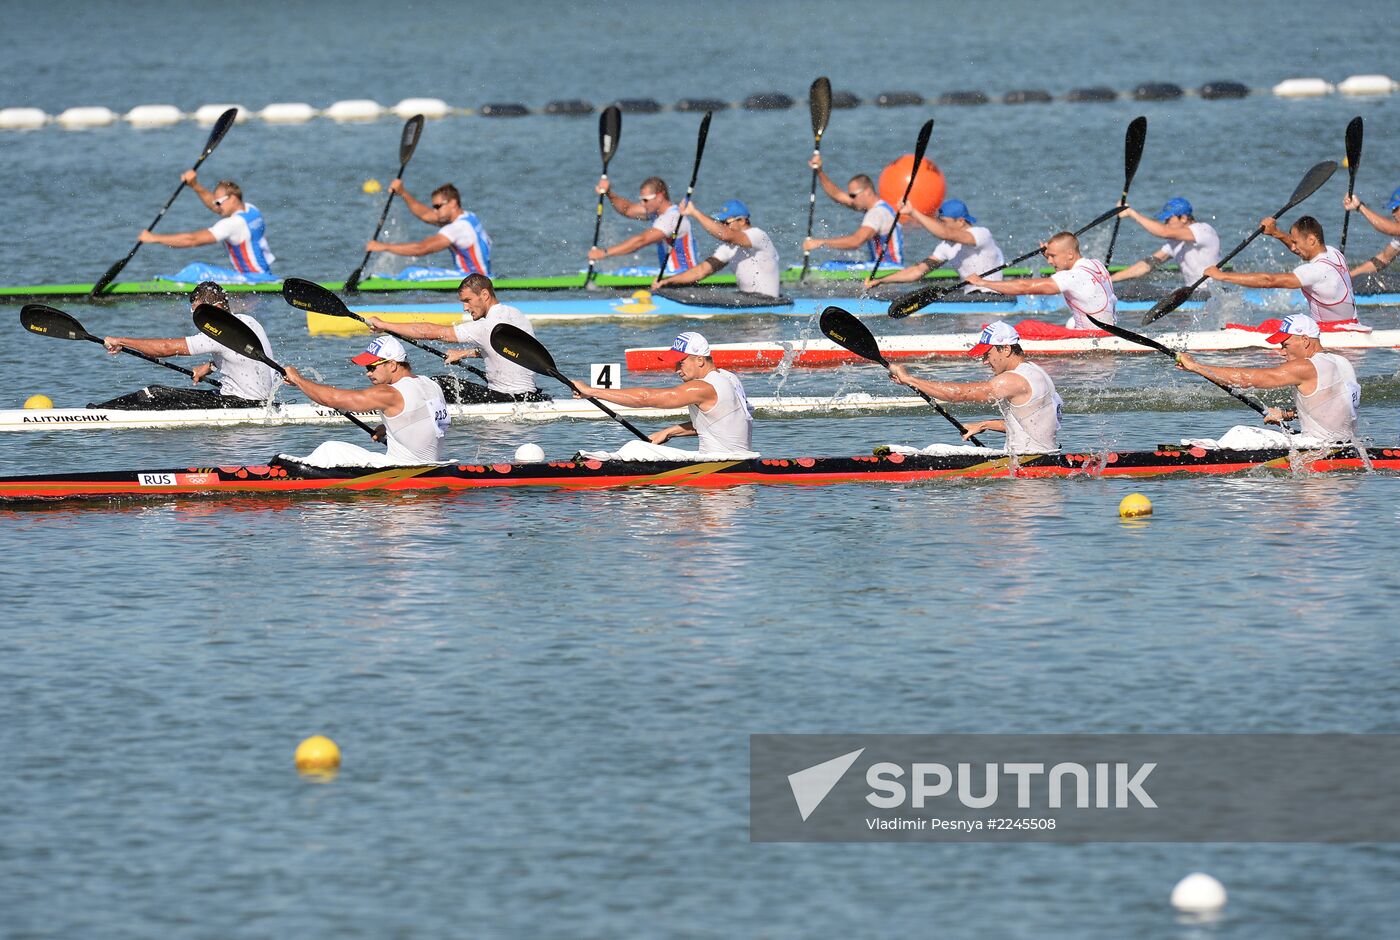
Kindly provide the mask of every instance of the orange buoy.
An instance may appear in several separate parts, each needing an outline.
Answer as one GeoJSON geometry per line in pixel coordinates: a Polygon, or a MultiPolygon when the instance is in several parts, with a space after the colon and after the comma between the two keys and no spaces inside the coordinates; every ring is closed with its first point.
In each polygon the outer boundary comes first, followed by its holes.
{"type": "MultiPolygon", "coordinates": [[[[946,186],[945,180],[937,165],[924,157],[909,197],[909,204],[922,213],[933,215],[943,202],[946,186]]],[[[878,190],[880,197],[897,209],[907,187],[914,165],[914,154],[906,154],[885,167],[879,177],[878,190]]]]}

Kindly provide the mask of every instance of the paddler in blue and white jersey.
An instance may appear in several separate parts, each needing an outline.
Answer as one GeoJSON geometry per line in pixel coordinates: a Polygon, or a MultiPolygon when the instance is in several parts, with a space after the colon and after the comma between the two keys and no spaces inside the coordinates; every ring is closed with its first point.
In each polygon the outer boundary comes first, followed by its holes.
{"type": "Polygon", "coordinates": [[[463,208],[459,191],[452,183],[445,184],[432,191],[430,204],[425,204],[413,197],[403,185],[402,180],[396,178],[389,184],[390,192],[399,194],[416,217],[425,222],[440,226],[437,233],[419,241],[396,243],[372,240],[365,245],[368,252],[386,252],[402,256],[417,257],[448,250],[452,256],[457,272],[462,275],[478,274],[491,277],[491,239],[476,214],[463,208]]]}
{"type": "Polygon", "coordinates": [[[808,237],[803,243],[804,253],[819,248],[843,250],[867,249],[869,261],[881,260],[884,264],[904,265],[904,260],[902,227],[894,207],[880,197],[871,178],[863,174],[852,177],[844,190],[836,185],[824,170],[821,155],[815,152],[807,164],[817,172],[824,192],[835,202],[862,213],[861,225],[853,232],[844,236],[829,238],[808,237]]]}
{"type": "Polygon", "coordinates": [[[1124,207],[1122,217],[1133,220],[1151,235],[1166,240],[1156,252],[1113,274],[1111,279],[1115,283],[1144,276],[1159,266],[1170,261],[1177,263],[1184,283],[1193,284],[1201,277],[1206,268],[1218,264],[1220,257],[1220,245],[1218,233],[1209,223],[1196,221],[1191,203],[1183,197],[1175,197],[1168,201],[1153,220],[1130,207],[1124,207]]]}
{"type": "Polygon", "coordinates": [[[1267,368],[1204,366],[1184,352],[1177,355],[1177,367],[1234,388],[1275,388],[1294,387],[1296,406],[1292,410],[1266,409],[1265,422],[1278,423],[1297,418],[1302,435],[1327,443],[1352,443],[1356,441],[1360,387],[1351,363],[1341,355],[1323,351],[1318,322],[1306,314],[1295,314],[1284,319],[1278,331],[1266,338],[1268,342],[1280,346],[1285,358],[1285,363],[1267,368]]]}
{"type": "Polygon", "coordinates": [[[1059,452],[1057,434],[1060,424],[1062,402],[1049,375],[1038,365],[1026,359],[1017,331],[1009,324],[998,320],[984,328],[977,343],[968,352],[969,356],[982,358],[992,369],[993,379],[983,382],[947,382],[916,379],[900,364],[891,364],[890,373],[895,382],[920,390],[934,398],[946,401],[995,403],[1004,418],[967,423],[965,439],[983,431],[995,431],[1006,434],[1006,453],[1015,455],[1059,452]]]}
{"type": "Polygon", "coordinates": [[[628,218],[650,222],[646,230],[612,246],[589,248],[588,260],[594,262],[610,257],[633,254],[648,245],[656,245],[658,269],[666,276],[685,272],[698,262],[689,219],[682,217],[680,207],[670,201],[667,184],[660,177],[651,177],[643,181],[639,189],[639,201],[633,202],[617,194],[612,188],[608,177],[603,175],[595,187],[595,193],[607,196],[614,210],[628,218]]]}
{"type": "Polygon", "coordinates": [[[195,171],[187,169],[181,178],[210,210],[222,218],[208,229],[179,233],[159,234],[144,230],[139,235],[139,242],[159,244],[180,249],[197,247],[218,242],[226,247],[233,270],[227,280],[232,281],[242,280],[244,275],[270,275],[275,258],[267,243],[265,222],[261,213],[253,204],[244,202],[241,187],[231,180],[220,180],[212,192],[199,184],[195,171]]]}
{"type": "Polygon", "coordinates": [[[1366,274],[1378,273],[1388,267],[1400,254],[1400,188],[1396,188],[1388,198],[1387,209],[1391,218],[1384,217],[1367,206],[1356,195],[1345,196],[1343,202],[1345,210],[1360,211],[1373,228],[1382,233],[1393,236],[1386,246],[1374,256],[1351,270],[1350,274],[1354,277],[1366,274]]]}
{"type": "Polygon", "coordinates": [[[709,342],[698,332],[685,332],[680,334],[663,358],[672,363],[682,383],[671,388],[643,387],[615,389],[591,387],[581,382],[573,382],[577,397],[591,397],[631,407],[689,408],[690,420],[650,434],[651,443],[660,445],[673,438],[692,436],[699,437],[699,454],[730,454],[751,452],[753,423],[752,411],[739,378],[733,373],[715,366],[709,342]]]}
{"type": "MultiPolygon", "coordinates": [[[[927,258],[880,279],[879,283],[895,283],[916,281],[935,269],[949,263],[961,278],[981,274],[1002,266],[1005,260],[1002,251],[988,228],[979,226],[964,201],[949,198],[941,204],[936,217],[931,217],[906,204],[901,209],[941,241],[927,258]]],[[[968,284],[963,290],[968,293],[985,291],[968,284]]],[[[996,270],[988,279],[1001,281],[1002,273],[996,270]]],[[[869,288],[875,283],[866,278],[865,286],[869,288]]]]}
{"type": "Polygon", "coordinates": [[[732,199],[727,201],[713,217],[707,217],[692,203],[685,203],[685,215],[696,220],[719,244],[708,258],[685,272],[665,278],[654,279],[652,289],[694,283],[724,268],[732,262],[738,291],[778,298],[780,289],[779,257],[771,238],[765,231],[751,224],[750,210],[741,200],[732,199]]]}

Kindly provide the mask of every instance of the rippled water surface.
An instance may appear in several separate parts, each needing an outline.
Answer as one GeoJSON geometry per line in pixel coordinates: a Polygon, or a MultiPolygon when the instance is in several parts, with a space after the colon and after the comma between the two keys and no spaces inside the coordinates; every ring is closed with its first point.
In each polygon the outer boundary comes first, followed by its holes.
{"type": "MultiPolygon", "coordinates": [[[[1225,845],[948,846],[754,845],[747,840],[748,734],[762,732],[1396,732],[1397,478],[1257,474],[1226,479],[1013,481],[712,491],[511,492],[0,512],[10,610],[0,623],[0,934],[8,937],[403,936],[635,936],[1360,937],[1392,934],[1400,856],[1391,846],[1225,845]],[[1227,884],[1231,906],[1211,924],[1177,919],[1165,901],[1176,879],[1199,868],[1227,884]],[[304,781],[291,768],[296,741],[319,732],[340,742],[345,767],[332,784],[304,781]],[[1117,502],[1136,489],[1157,505],[1150,522],[1120,523],[1117,502]]],[[[43,7],[10,17],[1,106],[245,103],[437,96],[459,105],[572,98],[743,96],[772,88],[800,98],[817,73],[869,99],[880,91],[1043,88],[1235,79],[1260,89],[1292,76],[1395,71],[1396,22],[1388,4],[1269,11],[1200,3],[1153,5],[718,3],[687,10],[641,5],[249,4],[240,8],[146,3],[43,7]]],[[[1015,252],[1108,207],[1121,190],[1123,126],[1147,113],[1150,143],[1132,192],[1146,206],[1186,193],[1231,243],[1285,199],[1308,164],[1340,156],[1346,120],[1363,113],[1368,137],[1357,189],[1373,204],[1400,182],[1396,98],[1287,101],[1261,94],[1241,101],[838,110],[823,150],[840,172],[877,171],[934,115],[934,153],[954,188],[1015,252]]],[[[0,132],[0,281],[89,281],[129,247],[206,135],[190,122],[169,129],[0,132]]],[[[510,121],[462,115],[429,124],[408,178],[416,193],[453,178],[492,230],[503,275],[575,272],[591,235],[596,120],[537,115],[510,121]]],[[[398,121],[237,126],[206,168],[239,179],[264,212],[283,273],[334,278],[352,269],[382,203],[359,188],[393,173],[398,121]]],[[[1221,432],[1254,417],[1218,391],[1149,356],[1049,361],[1067,404],[1063,441],[1076,449],[1134,448],[1221,432]]],[[[9,434],[0,441],[0,473],[253,462],[356,434],[323,427],[9,434]]],[[[790,261],[805,225],[807,113],[724,111],[714,117],[697,199],[744,198],[790,261]]],[[[15,326],[0,345],[0,408],[42,391],[64,406],[99,400],[166,377],[131,358],[25,335],[15,326]]],[[[952,441],[936,414],[765,421],[755,440],[767,454],[867,452],[874,443],[952,441]]],[[[613,176],[628,189],[655,171],[680,185],[689,172],[696,115],[627,115],[613,176]]],[[[627,439],[608,422],[456,426],[452,453],[502,459],[527,440],[558,456],[627,439]]],[[[353,340],[311,339],[291,308],[268,296],[248,301],[285,361],[350,384],[353,340]]],[[[669,343],[677,322],[542,327],[564,371],[620,359],[623,347],[669,343]]],[[[187,333],[183,306],[155,298],[66,307],[96,333],[187,333]]],[[[747,377],[750,395],[892,390],[877,368],[855,367],[747,377]]],[[[1355,356],[1365,391],[1364,432],[1381,443],[1397,440],[1395,352],[1355,356]]],[[[701,324],[712,340],[796,338],[813,323],[765,319],[701,324]]],[[[171,271],[200,253],[145,247],[127,272],[133,278],[171,271]]],[[[1339,175],[1309,204],[1333,233],[1346,180],[1339,175]]],[[[974,328],[978,318],[929,317],[876,328],[910,332],[974,328]]],[[[1203,325],[1260,315],[1225,297],[1198,318],[1203,325]]],[[[162,227],[195,228],[210,219],[185,195],[162,227]]],[[[1354,218],[1354,259],[1376,252],[1384,240],[1354,218]]],[[[926,371],[964,380],[984,374],[976,363],[938,363],[926,371]]],[[[1126,260],[1155,245],[1130,225],[1119,239],[1126,260]]],[[[823,206],[818,230],[846,232],[854,217],[823,206]]],[[[1286,257],[1261,244],[1240,261],[1277,269],[1286,257]]],[[[427,232],[396,208],[393,238],[427,232]]],[[[609,217],[605,239],[632,231],[609,217]]],[[[1367,317],[1395,328],[1394,308],[1367,317]]]]}

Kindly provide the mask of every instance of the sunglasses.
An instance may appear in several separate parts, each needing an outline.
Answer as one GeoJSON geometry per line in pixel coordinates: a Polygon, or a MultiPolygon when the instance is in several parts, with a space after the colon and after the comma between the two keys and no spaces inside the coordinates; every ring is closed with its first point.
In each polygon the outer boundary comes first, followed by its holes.
{"type": "Polygon", "coordinates": [[[848,197],[853,199],[857,198],[867,190],[862,189],[854,192],[847,192],[848,197]]]}
{"type": "Polygon", "coordinates": [[[431,207],[436,210],[439,210],[447,204],[444,202],[434,202],[436,203],[431,203],[431,207]]]}
{"type": "Polygon", "coordinates": [[[225,195],[225,196],[214,200],[213,204],[216,208],[220,207],[232,197],[229,195],[225,195]]]}
{"type": "Polygon", "coordinates": [[[389,360],[381,359],[373,363],[369,364],[365,367],[367,373],[373,373],[378,368],[388,363],[389,360]]]}
{"type": "Polygon", "coordinates": [[[654,193],[639,196],[641,202],[645,203],[657,198],[659,194],[654,193]]]}

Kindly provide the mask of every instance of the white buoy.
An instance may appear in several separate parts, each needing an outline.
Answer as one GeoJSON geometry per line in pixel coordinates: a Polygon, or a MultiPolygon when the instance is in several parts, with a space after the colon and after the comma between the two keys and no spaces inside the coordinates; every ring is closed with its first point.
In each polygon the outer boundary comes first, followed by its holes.
{"type": "Polygon", "coordinates": [[[237,108],[235,123],[243,123],[248,119],[249,113],[244,106],[230,103],[224,104],[203,104],[194,113],[195,121],[202,125],[213,125],[225,111],[231,108],[237,108]]]}
{"type": "Polygon", "coordinates": [[[304,123],[313,119],[317,113],[311,105],[304,103],[273,103],[264,107],[259,115],[265,122],[277,124],[304,123]]]}
{"type": "Polygon", "coordinates": [[[392,108],[393,113],[399,117],[406,119],[410,118],[417,114],[422,114],[425,118],[436,119],[447,117],[451,112],[451,108],[443,99],[431,98],[408,98],[401,101],[392,108]]]}
{"type": "Polygon", "coordinates": [[[367,99],[353,99],[334,102],[331,106],[324,111],[324,115],[332,120],[340,122],[351,121],[364,121],[377,120],[382,114],[385,109],[375,101],[367,99]]]}
{"type": "Polygon", "coordinates": [[[29,107],[12,107],[0,109],[0,128],[9,129],[36,129],[42,127],[50,119],[48,114],[40,109],[29,107]]]}
{"type": "Polygon", "coordinates": [[[1388,95],[1400,88],[1400,83],[1396,82],[1386,75],[1372,74],[1350,76],[1337,86],[1337,90],[1342,94],[1355,96],[1374,95],[1388,95]]]}
{"type": "Polygon", "coordinates": [[[114,123],[117,119],[117,115],[111,109],[99,106],[93,107],[76,107],[65,110],[56,117],[55,121],[63,127],[72,129],[105,126],[114,123]]]}
{"type": "Polygon", "coordinates": [[[1227,893],[1222,883],[1211,875],[1200,872],[1194,872],[1183,878],[1174,888],[1171,894],[1171,904],[1178,910],[1189,913],[1210,913],[1223,909],[1227,902],[1227,893]]]}
{"type": "Polygon", "coordinates": [[[133,126],[148,127],[173,125],[181,121],[185,115],[178,108],[172,105],[141,105],[133,108],[125,114],[124,119],[133,126]]]}
{"type": "Polygon", "coordinates": [[[543,462],[546,457],[545,453],[539,445],[534,443],[527,443],[519,446],[516,450],[514,456],[515,463],[532,463],[543,462]]]}
{"type": "Polygon", "coordinates": [[[1272,92],[1275,96],[1293,98],[1321,97],[1330,94],[1335,90],[1335,86],[1320,78],[1296,78],[1283,81],[1273,87],[1272,92]]]}

